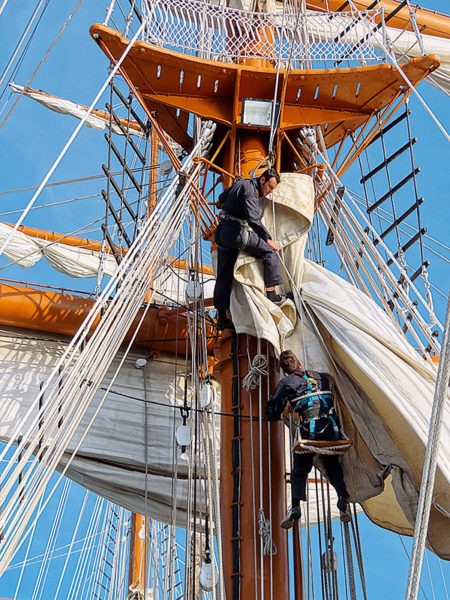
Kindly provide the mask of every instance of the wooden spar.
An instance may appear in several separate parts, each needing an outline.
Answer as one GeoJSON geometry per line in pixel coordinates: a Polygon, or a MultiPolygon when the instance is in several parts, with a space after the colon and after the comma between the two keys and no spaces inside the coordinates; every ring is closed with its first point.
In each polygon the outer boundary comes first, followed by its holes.
{"type": "MultiPolygon", "coordinates": [[[[16,230],[28,236],[47,241],[51,243],[57,243],[80,248],[94,252],[100,252],[102,249],[102,242],[95,240],[57,233],[37,228],[20,225],[16,230]]],[[[183,259],[170,259],[169,265],[174,268],[184,270],[191,268],[188,262],[183,259]]],[[[214,275],[213,268],[209,265],[201,265],[198,269],[199,272],[206,275],[214,275]]],[[[116,245],[115,250],[118,254],[125,256],[129,248],[121,248],[116,245]]],[[[110,247],[106,246],[105,251],[110,254],[112,253],[110,247]]],[[[13,228],[13,224],[3,223],[13,228]]]]}
{"type": "Polygon", "coordinates": [[[143,515],[133,513],[131,526],[130,537],[129,575],[129,590],[135,592],[143,592],[147,586],[148,578],[148,527],[149,523],[148,518],[143,515]]]}
{"type": "MultiPolygon", "coordinates": [[[[258,340],[248,335],[233,335],[227,329],[223,335],[217,351],[219,358],[218,372],[221,385],[222,411],[235,415],[234,419],[221,419],[221,450],[220,454],[221,474],[220,483],[223,561],[226,597],[232,600],[272,597],[275,591],[277,598],[289,598],[289,565],[287,532],[279,526],[285,511],[285,451],[283,422],[272,424],[262,420],[268,396],[268,390],[272,391],[278,378],[278,371],[273,349],[270,344],[265,343],[269,357],[268,376],[261,378],[260,386],[252,393],[246,392],[242,385],[242,378],[250,371],[251,359],[258,353],[258,340]],[[266,554],[261,550],[264,543],[260,530],[260,518],[268,519],[271,538],[267,545],[276,547],[276,552],[266,554]],[[241,414],[252,415],[253,419],[241,418],[241,414]]],[[[247,178],[267,160],[268,149],[265,143],[267,138],[254,128],[237,130],[233,128],[233,135],[224,167],[247,178]]],[[[267,68],[269,63],[258,56],[258,44],[249,49],[255,57],[246,60],[244,65],[259,68],[267,68]]],[[[234,113],[233,122],[238,122],[238,114],[234,113]]],[[[238,103],[233,109],[240,112],[241,108],[238,103]]],[[[265,31],[265,35],[270,38],[271,32],[265,31]]],[[[295,600],[302,600],[301,594],[295,600]]]]}
{"type": "MultiPolygon", "coordinates": [[[[423,34],[450,39],[450,17],[442,13],[417,6],[413,6],[413,10],[419,31],[423,34]]],[[[307,0],[306,4],[308,8],[325,11],[348,11],[352,10],[349,3],[345,3],[340,0],[307,0]]],[[[393,17],[389,19],[388,25],[391,27],[413,31],[411,23],[411,18],[408,5],[399,9],[393,17]]],[[[387,18],[392,13],[398,9],[401,3],[394,0],[378,0],[374,9],[380,8],[384,9],[384,18],[387,18]]],[[[373,0],[354,0],[351,4],[358,10],[366,10],[373,7],[373,0]]]]}
{"type": "MultiPolygon", "coordinates": [[[[61,335],[73,336],[79,329],[95,301],[91,298],[10,283],[0,283],[0,323],[3,325],[53,333],[61,335]]],[[[147,348],[149,352],[185,353],[186,340],[189,336],[186,308],[150,307],[145,319],[136,336],[135,346],[147,348]]],[[[207,324],[207,346],[209,353],[213,353],[216,335],[215,327],[207,324]]],[[[125,338],[125,342],[130,340],[143,313],[140,310],[125,338]]],[[[93,331],[100,321],[100,313],[94,322],[93,331]]]]}
{"type": "MultiPolygon", "coordinates": [[[[145,515],[133,513],[129,545],[129,565],[128,576],[129,590],[140,593],[144,592],[144,598],[147,596],[145,590],[148,583],[148,569],[149,565],[148,546],[148,538],[149,534],[148,527],[149,523],[148,519],[145,515]]],[[[150,169],[149,176],[148,206],[147,213],[149,217],[155,209],[157,200],[157,178],[155,169],[150,169]]],[[[154,129],[151,136],[150,161],[150,165],[157,165],[159,161],[158,134],[154,129]]],[[[145,296],[148,303],[151,299],[152,293],[150,289],[145,296]]]]}
{"type": "MultiPolygon", "coordinates": [[[[158,113],[160,126],[167,130],[171,137],[187,149],[192,146],[192,142],[178,120],[175,128],[172,112],[177,110],[183,113],[189,111],[203,118],[210,119],[234,132],[246,129],[241,123],[243,98],[272,99],[277,76],[284,95],[278,132],[297,130],[304,126],[322,126],[325,145],[331,147],[359,128],[387,105],[404,94],[404,79],[393,65],[385,64],[329,69],[276,69],[271,66],[256,66],[246,63],[224,63],[182,54],[143,42],[136,42],[122,63],[121,72],[134,89],[147,114],[158,113]],[[158,65],[164,65],[164,76],[158,77],[158,65]],[[178,83],[183,72],[183,86],[178,83]],[[220,94],[213,91],[216,86],[220,94]],[[355,94],[356,85],[360,90],[355,94]]],[[[90,29],[91,34],[110,60],[119,60],[129,42],[116,31],[100,24],[93,24],[90,29]]],[[[441,64],[438,56],[430,55],[411,59],[400,66],[406,77],[415,85],[441,64]]],[[[282,170],[289,171],[289,165],[282,161],[282,170]]],[[[227,171],[234,171],[223,164],[227,171]]]]}

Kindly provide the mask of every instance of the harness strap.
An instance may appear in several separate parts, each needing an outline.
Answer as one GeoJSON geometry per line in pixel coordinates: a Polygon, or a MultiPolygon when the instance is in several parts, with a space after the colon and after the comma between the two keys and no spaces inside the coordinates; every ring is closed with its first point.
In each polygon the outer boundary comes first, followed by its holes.
{"type": "MultiPolygon", "coordinates": [[[[241,225],[240,233],[241,241],[241,245],[238,249],[245,249],[248,244],[250,235],[251,228],[246,220],[240,219],[222,211],[220,219],[223,220],[231,220],[237,222],[241,225]]],[[[226,248],[220,248],[223,250],[229,250],[226,248]]]]}
{"type": "Polygon", "coordinates": [[[327,402],[332,399],[331,390],[325,390],[323,391],[317,391],[308,393],[290,400],[291,405],[295,408],[299,402],[301,405],[305,405],[309,399],[314,397],[325,396],[325,397],[320,399],[321,402],[326,401],[327,402]],[[328,398],[326,397],[328,394],[328,398]]]}
{"type": "Polygon", "coordinates": [[[231,215],[222,211],[221,217],[220,215],[221,220],[230,220],[238,222],[243,226],[248,226],[248,224],[247,220],[241,219],[237,217],[231,215]]]}

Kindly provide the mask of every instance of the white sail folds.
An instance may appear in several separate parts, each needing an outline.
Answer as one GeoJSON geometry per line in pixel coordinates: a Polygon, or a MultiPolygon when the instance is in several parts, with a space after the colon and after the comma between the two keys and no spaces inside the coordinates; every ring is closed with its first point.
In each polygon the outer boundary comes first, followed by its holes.
{"type": "MultiPolygon", "coordinates": [[[[304,259],[306,235],[313,211],[313,196],[305,175],[283,174],[281,183],[273,194],[275,209],[268,205],[263,221],[273,236],[283,247],[282,254],[286,268],[286,285],[292,284],[301,293],[298,299],[299,314],[295,314],[293,302],[287,301],[280,308],[265,299],[261,264],[250,256],[241,255],[236,265],[231,307],[234,324],[238,333],[245,333],[269,340],[278,351],[289,348],[295,351],[306,368],[327,372],[332,375],[344,430],[354,445],[343,458],[345,477],[352,500],[361,504],[372,520],[379,525],[403,534],[412,534],[416,513],[436,376],[435,369],[411,346],[402,332],[374,301],[343,279],[320,266],[304,259]]],[[[435,486],[428,535],[428,544],[441,557],[450,558],[450,540],[448,533],[450,514],[450,411],[448,403],[445,412],[435,486]]]]}

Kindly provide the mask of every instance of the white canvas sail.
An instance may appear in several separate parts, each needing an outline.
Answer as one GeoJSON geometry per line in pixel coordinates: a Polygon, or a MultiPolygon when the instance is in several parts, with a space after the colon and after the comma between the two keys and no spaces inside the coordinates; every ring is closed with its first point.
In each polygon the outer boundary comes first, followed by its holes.
{"type": "MultiPolygon", "coordinates": [[[[276,224],[272,219],[272,210],[266,210],[265,224],[284,247],[285,264],[295,286],[300,292],[302,307],[298,316],[289,300],[280,308],[265,300],[261,265],[251,257],[243,254],[237,262],[232,300],[232,312],[236,330],[268,340],[280,351],[287,348],[294,350],[308,368],[330,373],[334,380],[345,431],[353,442],[353,446],[343,459],[345,476],[352,499],[366,507],[371,519],[381,526],[403,533],[412,534],[416,511],[436,376],[435,369],[410,345],[405,336],[374,301],[346,281],[316,264],[304,259],[305,233],[296,237],[292,234],[309,221],[313,207],[312,194],[308,206],[308,188],[307,175],[282,175],[282,181],[274,193],[276,224]]],[[[449,539],[447,535],[450,512],[450,415],[448,404],[445,414],[428,540],[435,552],[444,557],[450,557],[449,539]]]]}

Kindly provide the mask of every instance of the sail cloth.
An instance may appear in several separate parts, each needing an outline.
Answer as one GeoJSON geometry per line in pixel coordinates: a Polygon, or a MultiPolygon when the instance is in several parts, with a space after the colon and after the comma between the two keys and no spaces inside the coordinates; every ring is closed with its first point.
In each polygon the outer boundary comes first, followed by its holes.
{"type": "MultiPolygon", "coordinates": [[[[82,278],[97,277],[101,263],[104,274],[111,276],[117,267],[117,263],[112,255],[106,253],[101,257],[100,253],[80,247],[70,246],[63,243],[47,241],[39,238],[27,235],[19,231],[14,231],[4,251],[5,256],[14,263],[26,268],[34,266],[43,256],[56,270],[72,277],[82,278]]],[[[0,244],[3,245],[11,234],[12,226],[0,222],[0,244]]]]}
{"type": "MultiPolygon", "coordinates": [[[[184,403],[185,387],[185,361],[161,354],[158,358],[149,359],[143,368],[136,368],[136,360],[144,358],[144,354],[132,352],[127,357],[113,386],[88,432],[84,437],[95,410],[116,369],[122,354],[116,356],[69,446],[60,465],[62,469],[81,440],[80,449],[68,468],[67,476],[89,489],[135,512],[168,522],[176,515],[176,523],[185,527],[189,488],[193,492],[194,486],[188,482],[188,463],[180,458],[181,452],[175,441],[175,430],[182,422],[180,410],[184,403]]],[[[0,385],[2,400],[0,404],[0,440],[7,442],[13,435],[16,440],[21,433],[14,428],[23,418],[39,391],[41,382],[46,380],[65,350],[66,340],[48,334],[5,328],[0,331],[0,385]]],[[[205,510],[204,480],[199,476],[197,480],[197,495],[200,509],[205,510]]],[[[188,384],[188,402],[191,402],[191,390],[188,384]]],[[[45,401],[44,397],[43,419],[45,422],[45,401]]],[[[42,444],[46,443],[44,434],[42,444]]]]}
{"type": "MultiPolygon", "coordinates": [[[[16,84],[11,81],[10,86],[13,92],[30,97],[44,106],[58,113],[72,116],[82,120],[89,109],[85,106],[66,99],[49,94],[40,90],[36,90],[16,84]]],[[[139,122],[133,121],[122,122],[122,128],[115,123],[107,112],[94,109],[85,119],[86,126],[94,129],[101,130],[110,127],[115,134],[124,135],[124,130],[129,134],[136,135],[140,137],[146,137],[146,134],[142,132],[139,122]]]]}
{"type": "MultiPolygon", "coordinates": [[[[283,174],[280,185],[273,193],[275,211],[267,203],[264,221],[273,238],[281,242],[285,265],[300,292],[302,304],[301,319],[294,316],[292,303],[288,301],[280,308],[266,301],[260,262],[248,256],[241,256],[236,264],[231,309],[236,331],[269,340],[277,350],[292,349],[303,362],[304,367],[330,373],[334,380],[334,389],[345,433],[354,443],[343,459],[344,474],[352,500],[361,504],[373,522],[401,534],[412,534],[416,511],[435,384],[435,371],[410,345],[405,336],[375,302],[346,281],[322,267],[303,258],[308,224],[312,219],[313,203],[304,175],[283,174]]],[[[428,546],[441,557],[450,559],[450,411],[447,403],[445,412],[428,535],[428,546]]]]}
{"type": "MultiPolygon", "coordinates": [[[[197,464],[197,480],[189,481],[189,464],[181,458],[181,449],[174,440],[177,427],[182,424],[181,412],[184,402],[185,376],[185,361],[179,358],[161,353],[158,357],[149,359],[147,354],[133,351],[126,359],[98,414],[86,434],[93,412],[110,381],[122,354],[116,357],[70,445],[60,462],[59,469],[63,470],[70,460],[66,475],[84,487],[132,511],[166,522],[174,521],[181,527],[186,527],[188,503],[193,507],[195,493],[197,514],[205,514],[207,509],[204,475],[206,471],[204,463],[197,464]],[[144,368],[136,368],[136,360],[148,359],[144,368]],[[75,457],[70,456],[86,433],[75,457]]],[[[1,328],[0,333],[0,388],[1,392],[0,413],[0,441],[7,442],[13,437],[16,441],[21,433],[16,428],[37,395],[41,382],[46,380],[64,351],[67,341],[59,336],[12,328],[1,328]]],[[[220,473],[220,422],[217,418],[215,426],[215,445],[217,453],[213,468],[220,473]]],[[[317,523],[315,482],[309,484],[309,497],[313,499],[311,503],[310,523],[317,523]]],[[[219,409],[220,395],[217,387],[215,409],[219,409]]],[[[192,399],[192,390],[188,382],[188,404],[192,399]]],[[[45,420],[45,397],[43,416],[45,420]]],[[[41,442],[46,443],[44,435],[41,442]]]]}
{"type": "MultiPolygon", "coordinates": [[[[31,267],[44,257],[53,268],[65,275],[77,278],[89,278],[98,277],[100,269],[105,276],[112,276],[117,268],[117,263],[114,257],[108,252],[100,252],[82,247],[69,245],[62,242],[49,241],[18,231],[14,231],[11,237],[12,226],[0,222],[0,247],[11,236],[4,253],[9,260],[22,267],[27,268],[31,267]]],[[[184,301],[186,289],[189,278],[188,267],[180,268],[173,264],[163,266],[162,270],[155,279],[153,301],[162,304],[177,304],[184,301]]],[[[199,280],[202,284],[205,299],[213,298],[214,280],[206,271],[199,273],[199,280]]]]}

